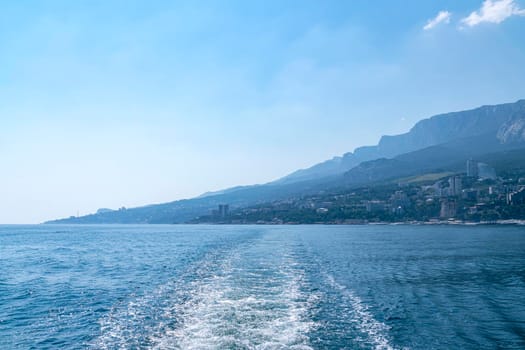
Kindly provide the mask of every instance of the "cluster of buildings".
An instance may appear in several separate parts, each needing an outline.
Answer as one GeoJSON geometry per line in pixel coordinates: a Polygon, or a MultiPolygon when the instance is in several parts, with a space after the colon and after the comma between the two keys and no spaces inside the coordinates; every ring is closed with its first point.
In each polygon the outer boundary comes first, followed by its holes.
{"type": "Polygon", "coordinates": [[[509,177],[507,173],[502,177],[498,177],[494,168],[485,163],[469,160],[466,165],[466,172],[461,174],[430,174],[435,180],[418,180],[404,183],[365,187],[335,192],[320,192],[314,195],[289,198],[246,208],[238,209],[230,212],[228,204],[220,204],[209,219],[215,222],[228,223],[356,223],[376,221],[383,222],[449,220],[481,221],[505,219],[525,219],[525,170],[521,170],[509,177]]]}
{"type": "MultiPolygon", "coordinates": [[[[446,176],[430,184],[421,185],[401,184],[395,189],[389,193],[382,193],[378,191],[374,194],[361,193],[361,197],[352,192],[354,202],[351,198],[342,205],[351,212],[365,211],[370,216],[376,215],[385,217],[384,213],[399,217],[408,216],[415,217],[421,216],[425,211],[425,217],[430,216],[443,219],[453,218],[457,217],[459,212],[466,210],[472,214],[479,211],[495,200],[502,201],[509,205],[518,203],[525,193],[524,187],[503,185],[502,180],[498,178],[495,169],[488,164],[469,159],[466,165],[466,173],[446,176]]],[[[337,203],[315,201],[315,197],[306,202],[307,207],[316,208],[317,213],[324,214],[334,207],[338,207],[337,203]]]]}
{"type": "Polygon", "coordinates": [[[484,215],[490,213],[497,217],[505,206],[519,206],[525,204],[525,178],[509,179],[498,178],[494,168],[485,163],[475,161],[471,159],[466,162],[466,173],[443,178],[429,185],[422,185],[416,189],[412,188],[408,191],[411,195],[401,190],[395,191],[388,200],[381,200],[373,199],[365,202],[367,212],[375,212],[389,210],[398,216],[402,215],[410,209],[414,212],[420,211],[426,206],[435,208],[434,216],[438,216],[442,219],[447,219],[460,217],[464,219],[484,215]]]}

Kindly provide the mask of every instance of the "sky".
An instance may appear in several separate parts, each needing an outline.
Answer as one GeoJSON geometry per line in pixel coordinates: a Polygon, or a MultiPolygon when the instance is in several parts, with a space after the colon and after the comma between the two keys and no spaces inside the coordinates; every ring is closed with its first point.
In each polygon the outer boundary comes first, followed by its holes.
{"type": "Polygon", "coordinates": [[[376,144],[381,135],[405,133],[416,121],[440,113],[514,101],[525,97],[525,0],[404,1],[379,0],[325,1],[163,1],[105,0],[51,1],[0,1],[0,223],[38,223],[50,219],[89,214],[100,208],[132,207],[189,198],[211,190],[272,181],[297,170],[366,145],[376,144]]]}

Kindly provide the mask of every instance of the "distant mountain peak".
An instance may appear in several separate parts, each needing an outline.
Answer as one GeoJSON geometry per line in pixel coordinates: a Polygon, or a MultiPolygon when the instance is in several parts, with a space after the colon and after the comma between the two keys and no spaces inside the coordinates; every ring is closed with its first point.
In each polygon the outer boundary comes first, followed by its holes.
{"type": "Polygon", "coordinates": [[[497,133],[497,137],[500,142],[504,143],[525,142],[525,100],[520,100],[516,103],[516,107],[513,111],[509,116],[508,120],[500,127],[497,133]]]}
{"type": "Polygon", "coordinates": [[[398,135],[386,135],[381,137],[377,145],[360,147],[353,152],[349,152],[340,157],[335,157],[331,159],[317,164],[309,168],[299,170],[277,181],[289,183],[342,174],[363,162],[380,158],[391,158],[398,155],[463,138],[473,137],[481,135],[492,134],[502,142],[520,142],[525,141],[525,99],[521,99],[516,102],[496,105],[486,105],[470,110],[440,114],[419,121],[406,133],[398,135]]]}

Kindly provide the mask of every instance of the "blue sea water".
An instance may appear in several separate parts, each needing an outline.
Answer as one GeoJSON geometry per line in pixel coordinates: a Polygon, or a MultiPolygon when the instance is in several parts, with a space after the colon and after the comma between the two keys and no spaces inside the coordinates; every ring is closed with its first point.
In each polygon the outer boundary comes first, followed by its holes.
{"type": "Polygon", "coordinates": [[[0,226],[0,349],[497,349],[525,349],[525,229],[521,227],[485,226],[481,227],[434,226],[57,226],[0,226]]]}

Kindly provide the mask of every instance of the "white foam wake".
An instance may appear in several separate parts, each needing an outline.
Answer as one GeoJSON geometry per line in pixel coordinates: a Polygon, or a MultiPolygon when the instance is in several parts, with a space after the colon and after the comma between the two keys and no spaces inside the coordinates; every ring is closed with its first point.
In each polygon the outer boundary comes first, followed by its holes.
{"type": "Polygon", "coordinates": [[[91,345],[98,349],[262,349],[292,349],[303,350],[310,349],[308,334],[315,326],[310,314],[316,296],[304,291],[304,273],[283,250],[264,255],[237,249],[224,254],[216,253],[203,258],[199,265],[181,280],[168,283],[141,297],[137,297],[121,305],[116,305],[109,315],[100,321],[101,336],[91,345]]]}
{"type": "Polygon", "coordinates": [[[307,333],[315,325],[307,316],[311,301],[301,291],[302,276],[300,272],[291,268],[291,261],[285,262],[276,270],[262,262],[258,268],[243,269],[240,257],[230,257],[220,268],[222,273],[194,281],[190,287],[192,297],[183,304],[174,305],[169,312],[180,317],[183,321],[177,327],[168,331],[156,340],[156,349],[285,349],[309,349],[307,333]]]}
{"type": "Polygon", "coordinates": [[[387,335],[390,328],[385,324],[375,319],[368,309],[368,307],[361,298],[345,286],[337,282],[332,275],[328,274],[326,276],[328,283],[348,300],[354,314],[353,319],[357,329],[367,337],[366,341],[372,345],[377,350],[394,350],[395,348],[391,345],[387,335]]]}

